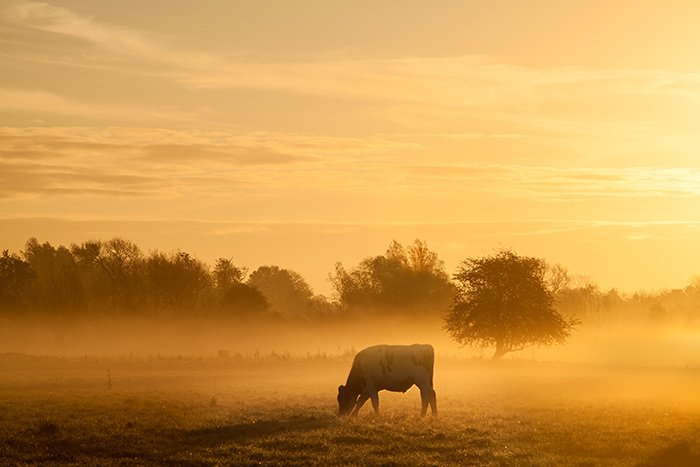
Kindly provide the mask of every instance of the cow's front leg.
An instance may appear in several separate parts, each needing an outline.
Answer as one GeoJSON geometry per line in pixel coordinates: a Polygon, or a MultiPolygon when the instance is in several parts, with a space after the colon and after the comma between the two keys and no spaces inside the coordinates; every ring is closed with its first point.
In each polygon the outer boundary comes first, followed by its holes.
{"type": "Polygon", "coordinates": [[[361,408],[369,398],[369,394],[365,393],[362,393],[359,398],[356,404],[355,408],[351,414],[351,416],[357,416],[358,413],[361,408]]]}

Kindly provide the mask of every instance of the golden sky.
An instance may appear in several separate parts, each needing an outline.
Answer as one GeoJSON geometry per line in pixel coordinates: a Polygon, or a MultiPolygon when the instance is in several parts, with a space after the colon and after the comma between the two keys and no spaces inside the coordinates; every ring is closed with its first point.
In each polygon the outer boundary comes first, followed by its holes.
{"type": "Polygon", "coordinates": [[[350,267],[366,256],[382,254],[393,238],[405,245],[420,237],[444,260],[451,274],[462,259],[503,247],[565,265],[572,274],[588,275],[603,287],[631,291],[685,286],[700,266],[700,1],[611,1],[294,1],[50,1],[2,0],[0,9],[0,248],[18,252],[31,235],[56,245],[123,236],[147,250],[181,249],[211,263],[220,256],[252,269],[268,263],[299,271],[319,294],[330,291],[326,278],[337,260],[350,267]]]}

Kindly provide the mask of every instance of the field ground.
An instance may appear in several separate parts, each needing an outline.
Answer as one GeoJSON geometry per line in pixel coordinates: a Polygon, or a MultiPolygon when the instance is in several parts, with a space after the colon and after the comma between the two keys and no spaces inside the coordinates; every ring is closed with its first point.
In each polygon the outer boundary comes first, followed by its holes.
{"type": "Polygon", "coordinates": [[[634,368],[512,361],[497,362],[441,358],[436,361],[435,381],[440,417],[419,419],[420,397],[416,387],[404,394],[380,393],[380,416],[374,416],[369,403],[354,420],[335,417],[337,385],[344,383],[351,362],[348,356],[300,359],[272,357],[231,358],[225,355],[208,358],[69,358],[35,357],[22,354],[0,354],[0,465],[91,465],[95,466],[338,465],[416,466],[431,465],[562,466],[700,466],[700,370],[684,368],[634,368]]]}

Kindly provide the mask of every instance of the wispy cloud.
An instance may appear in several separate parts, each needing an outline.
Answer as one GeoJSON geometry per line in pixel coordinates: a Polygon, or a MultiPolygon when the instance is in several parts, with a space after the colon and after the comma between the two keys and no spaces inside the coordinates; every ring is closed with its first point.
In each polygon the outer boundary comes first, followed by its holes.
{"type": "Polygon", "coordinates": [[[623,239],[630,238],[640,239],[667,238],[695,238],[700,225],[700,221],[617,221],[609,220],[543,219],[521,220],[512,219],[450,222],[422,222],[304,221],[215,221],[194,218],[159,216],[136,216],[84,215],[62,216],[0,215],[0,221],[10,222],[14,220],[27,221],[32,220],[62,222],[96,222],[113,224],[113,229],[118,229],[118,225],[123,223],[140,224],[147,230],[150,224],[156,223],[171,226],[187,226],[187,229],[210,235],[226,235],[272,233],[282,230],[296,229],[326,233],[352,234],[364,231],[401,231],[410,232],[418,229],[450,232],[456,229],[461,232],[467,232],[469,236],[499,238],[530,236],[537,237],[564,234],[572,232],[605,232],[623,239]]]}
{"type": "Polygon", "coordinates": [[[140,103],[127,103],[115,104],[69,97],[53,92],[41,90],[27,90],[15,88],[0,88],[0,110],[5,112],[12,111],[20,111],[42,116],[53,115],[80,117],[94,121],[112,122],[116,119],[134,122],[153,122],[157,121],[161,123],[194,121],[198,119],[198,111],[179,108],[178,110],[153,107],[140,103]]]}
{"type": "Polygon", "coordinates": [[[199,193],[205,196],[238,196],[243,186],[254,196],[296,185],[300,189],[326,188],[351,190],[374,184],[379,190],[377,170],[384,165],[371,159],[361,164],[356,162],[363,155],[370,155],[380,161],[383,152],[411,148],[415,145],[379,135],[365,139],[321,136],[302,134],[192,132],[110,127],[95,129],[81,127],[37,128],[0,128],[0,196],[75,195],[172,197],[184,193],[199,193]]]}
{"type": "Polygon", "coordinates": [[[58,36],[76,38],[105,50],[122,55],[139,57],[158,62],[165,62],[176,65],[203,67],[211,58],[206,54],[180,54],[163,44],[161,39],[152,37],[143,31],[101,22],[90,16],[80,14],[67,8],[43,2],[16,0],[10,0],[0,11],[5,21],[18,27],[52,33],[58,36]]]}
{"type": "Polygon", "coordinates": [[[459,191],[470,190],[498,197],[515,197],[568,202],[595,198],[604,199],[609,198],[694,197],[700,195],[700,169],[684,168],[635,167],[621,168],[587,168],[573,167],[563,168],[514,165],[416,165],[403,168],[415,178],[425,180],[427,184],[438,185],[444,190],[454,189],[459,191]]]}
{"type": "Polygon", "coordinates": [[[422,154],[425,149],[416,143],[404,141],[404,135],[374,135],[366,139],[283,133],[259,133],[191,132],[107,127],[97,130],[79,127],[0,129],[0,158],[4,197],[43,193],[73,194],[82,192],[95,195],[171,197],[183,192],[208,193],[213,196],[245,186],[252,193],[271,193],[294,185],[298,191],[309,190],[388,196],[423,194],[427,199],[450,197],[456,199],[465,197],[516,198],[527,200],[572,202],[596,199],[688,198],[700,196],[700,169],[686,168],[635,167],[615,168],[530,166],[514,164],[397,164],[389,155],[398,152],[406,157],[412,150],[422,154]]]}
{"type": "Polygon", "coordinates": [[[297,160],[297,156],[280,154],[254,147],[236,147],[201,143],[201,138],[194,137],[187,141],[165,143],[167,132],[150,132],[150,137],[145,136],[143,130],[111,129],[91,133],[85,129],[30,129],[16,130],[8,128],[0,130],[0,143],[3,149],[0,153],[0,197],[44,196],[51,195],[171,198],[185,192],[208,190],[213,193],[245,184],[232,170],[221,170],[222,166],[229,167],[254,164],[258,165],[288,163],[297,160]]]}
{"type": "Polygon", "coordinates": [[[374,134],[363,138],[322,135],[311,133],[248,132],[226,132],[182,131],[148,128],[106,127],[26,127],[20,128],[0,127],[0,140],[3,144],[2,153],[4,158],[18,158],[28,154],[34,157],[64,156],[77,158],[89,155],[114,153],[156,162],[161,161],[176,165],[180,162],[220,161],[236,165],[260,165],[299,162],[320,162],[322,158],[354,158],[369,154],[377,156],[387,152],[421,150],[422,146],[399,135],[374,134]]]}
{"type": "Polygon", "coordinates": [[[675,97],[696,102],[700,94],[700,75],[696,74],[651,70],[615,69],[595,69],[583,67],[561,67],[539,68],[505,63],[481,56],[433,57],[411,57],[391,59],[374,59],[360,56],[340,59],[323,55],[302,58],[279,57],[275,60],[260,61],[243,54],[233,55],[190,49],[143,31],[102,22],[64,7],[42,2],[15,0],[5,5],[0,14],[5,21],[17,27],[78,39],[103,51],[166,66],[172,79],[194,89],[231,88],[245,87],[344,97],[356,97],[445,106],[481,112],[485,109],[506,110],[518,114],[541,108],[542,102],[576,99],[582,101],[595,97],[634,95],[675,97]]]}

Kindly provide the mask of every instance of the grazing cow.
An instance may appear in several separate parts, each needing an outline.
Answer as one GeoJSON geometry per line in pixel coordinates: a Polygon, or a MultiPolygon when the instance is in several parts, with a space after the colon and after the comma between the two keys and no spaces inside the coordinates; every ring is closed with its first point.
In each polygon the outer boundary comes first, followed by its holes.
{"type": "Polygon", "coordinates": [[[374,410],[378,413],[379,406],[378,391],[383,390],[398,392],[405,392],[415,384],[420,389],[422,405],[421,417],[425,416],[429,404],[435,417],[437,415],[436,396],[433,385],[434,351],[432,346],[415,344],[410,346],[396,345],[378,345],[367,348],[359,352],[355,357],[346,384],[338,387],[339,416],[350,415],[355,416],[367,400],[371,399],[374,410]]]}

